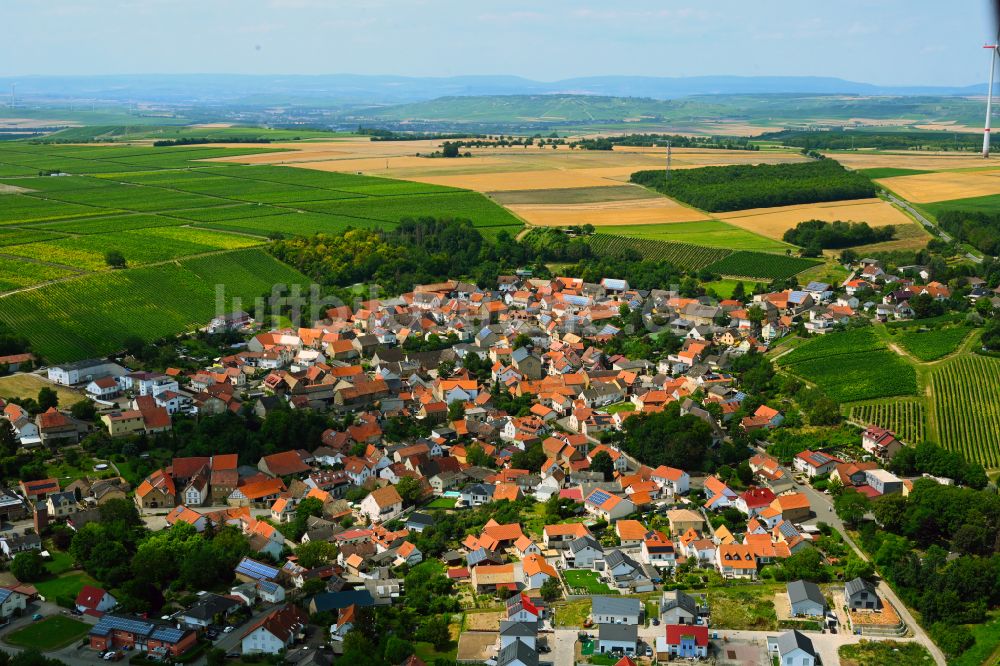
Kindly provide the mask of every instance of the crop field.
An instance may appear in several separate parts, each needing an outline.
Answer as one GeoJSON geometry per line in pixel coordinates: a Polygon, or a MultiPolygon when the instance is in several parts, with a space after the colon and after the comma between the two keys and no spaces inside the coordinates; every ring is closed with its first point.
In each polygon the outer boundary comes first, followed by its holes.
{"type": "Polygon", "coordinates": [[[401,218],[426,216],[464,218],[470,219],[476,227],[513,226],[520,224],[518,219],[509,212],[477,193],[458,191],[438,194],[418,194],[398,196],[383,196],[325,202],[296,204],[297,208],[309,211],[378,222],[397,223],[401,218]]]}
{"type": "Polygon", "coordinates": [[[0,256],[0,291],[8,291],[29,286],[50,280],[66,277],[74,274],[74,270],[38,263],[21,261],[0,256]]]}
{"type": "Polygon", "coordinates": [[[120,185],[103,188],[93,188],[45,193],[46,199],[50,200],[140,212],[148,212],[224,205],[231,202],[224,199],[159,188],[145,187],[130,185],[120,185]]]}
{"type": "Polygon", "coordinates": [[[785,279],[819,264],[819,261],[789,256],[741,250],[734,252],[705,268],[711,271],[728,277],[772,280],[785,279]]]}
{"type": "Polygon", "coordinates": [[[176,210],[168,212],[170,216],[196,222],[211,222],[231,220],[240,220],[271,215],[279,215],[289,213],[288,209],[274,206],[259,204],[237,204],[218,207],[184,210],[176,210]]]}
{"type": "Polygon", "coordinates": [[[860,172],[872,179],[881,179],[902,176],[917,175],[931,172],[926,170],[887,167],[877,167],[875,168],[859,169],[860,172]]]}
{"type": "MultiPolygon", "coordinates": [[[[97,217],[65,220],[56,222],[30,223],[31,231],[25,230],[24,234],[37,233],[59,232],[53,235],[70,234],[101,234],[155,227],[190,224],[189,221],[159,215],[143,214],[132,214],[104,217],[97,217]]],[[[24,243],[34,241],[24,239],[24,243]]]]}
{"type": "Polygon", "coordinates": [[[0,227],[0,247],[54,239],[63,237],[62,234],[41,230],[25,229],[17,227],[0,227]]]}
{"type": "Polygon", "coordinates": [[[146,340],[153,340],[203,325],[216,314],[216,285],[223,285],[228,310],[242,308],[250,310],[253,299],[269,292],[273,284],[309,284],[308,278],[260,250],[252,249],[183,261],[173,264],[90,275],[49,285],[44,288],[10,295],[1,300],[0,321],[29,338],[35,350],[51,362],[106,355],[118,349],[127,335],[138,335],[146,340]]]}
{"type": "MultiPolygon", "coordinates": [[[[917,151],[847,151],[826,153],[831,157],[851,169],[863,170],[879,168],[887,168],[926,171],[937,171],[967,168],[980,168],[984,166],[984,159],[975,153],[917,151]]],[[[991,161],[996,166],[1000,166],[996,161],[991,161]]]]}
{"type": "Polygon", "coordinates": [[[926,413],[923,401],[915,399],[899,399],[897,400],[881,401],[852,405],[849,411],[849,418],[854,421],[866,425],[873,424],[891,430],[904,442],[914,444],[926,440],[926,413]]]}
{"type": "Polygon", "coordinates": [[[736,248],[765,252],[781,252],[793,246],[752,233],[718,220],[706,220],[704,221],[649,225],[625,225],[617,226],[612,230],[614,234],[628,237],[686,243],[729,249],[736,248]]]}
{"type": "Polygon", "coordinates": [[[106,269],[105,253],[110,250],[117,250],[121,252],[130,266],[152,263],[197,254],[221,250],[237,249],[261,244],[261,239],[200,229],[169,227],[159,227],[108,234],[95,234],[44,242],[32,243],[5,248],[5,253],[93,271],[106,269]]]}
{"type": "Polygon", "coordinates": [[[886,178],[878,182],[905,199],[917,203],[929,203],[996,195],[1000,195],[1000,169],[984,171],[968,172],[944,172],[886,178]]]}
{"type": "Polygon", "coordinates": [[[709,216],[664,197],[652,199],[602,202],[584,204],[528,204],[508,205],[508,208],[531,224],[538,226],[560,226],[590,224],[598,226],[653,224],[707,220],[709,216]]]}
{"type": "Polygon", "coordinates": [[[781,239],[785,231],[795,227],[798,223],[808,220],[867,222],[871,227],[894,225],[898,227],[919,226],[904,213],[887,202],[876,198],[845,202],[833,202],[787,206],[783,207],[750,209],[720,213],[718,217],[730,224],[770,238],[781,239]]]}
{"type": "Polygon", "coordinates": [[[900,345],[909,353],[922,361],[932,361],[943,357],[954,352],[959,348],[970,333],[970,329],[962,326],[925,330],[905,330],[898,338],[900,345]]]}
{"type": "Polygon", "coordinates": [[[111,212],[121,212],[96,206],[82,205],[38,198],[30,195],[16,194],[2,196],[0,203],[0,225],[88,216],[105,215],[111,212]]]}
{"type": "MultiPolygon", "coordinates": [[[[198,223],[199,227],[267,236],[274,233],[289,235],[309,236],[318,233],[332,234],[342,232],[349,228],[367,228],[376,229],[384,226],[384,222],[360,218],[308,212],[286,212],[285,214],[265,216],[261,217],[198,223]]],[[[514,227],[502,227],[515,229],[515,233],[521,229],[519,225],[514,227]]]]}
{"type": "Polygon", "coordinates": [[[623,185],[607,187],[590,187],[541,190],[517,190],[491,193],[490,198],[504,205],[533,204],[579,204],[650,199],[656,199],[657,195],[645,188],[633,185],[623,185]]]}
{"type": "Polygon", "coordinates": [[[590,237],[590,245],[596,253],[612,255],[619,254],[627,250],[636,251],[648,260],[666,261],[684,269],[696,270],[713,263],[728,255],[729,251],[688,244],[656,240],[629,238],[621,236],[600,233],[590,237]]]}
{"type": "Polygon", "coordinates": [[[1000,193],[992,195],[965,199],[951,200],[928,204],[923,205],[922,208],[927,210],[935,215],[944,210],[955,210],[973,212],[995,213],[1000,207],[1000,193]]]}
{"type": "Polygon", "coordinates": [[[806,342],[778,360],[780,364],[796,375],[819,386],[833,399],[841,403],[917,394],[916,372],[913,367],[897,354],[889,350],[872,329],[860,329],[850,332],[823,336],[806,342]]]}
{"type": "Polygon", "coordinates": [[[937,426],[939,443],[949,449],[962,452],[968,459],[977,461],[990,468],[1000,467],[1000,360],[976,355],[965,355],[947,362],[932,372],[931,381],[933,408],[937,426]]]}

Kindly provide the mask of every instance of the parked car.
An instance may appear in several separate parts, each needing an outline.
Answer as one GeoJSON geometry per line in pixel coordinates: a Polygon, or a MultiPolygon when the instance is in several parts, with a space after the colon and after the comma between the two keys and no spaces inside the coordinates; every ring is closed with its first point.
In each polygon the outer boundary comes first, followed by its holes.
{"type": "Polygon", "coordinates": [[[223,633],[230,633],[234,630],[234,626],[228,625],[230,626],[226,626],[223,630],[223,633]]]}
{"type": "Polygon", "coordinates": [[[43,619],[43,615],[40,613],[36,613],[32,615],[32,619],[33,621],[37,621],[43,619]]]}
{"type": "Polygon", "coordinates": [[[116,655],[115,651],[108,651],[102,658],[103,660],[110,661],[115,659],[116,655]]]}

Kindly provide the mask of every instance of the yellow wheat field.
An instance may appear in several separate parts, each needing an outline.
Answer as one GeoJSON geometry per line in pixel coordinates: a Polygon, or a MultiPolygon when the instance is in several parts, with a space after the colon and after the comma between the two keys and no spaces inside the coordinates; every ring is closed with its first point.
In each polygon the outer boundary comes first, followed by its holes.
{"type": "Polygon", "coordinates": [[[877,153],[867,152],[845,153],[832,153],[828,155],[850,169],[883,168],[889,167],[922,170],[949,170],[992,166],[1000,168],[1000,158],[994,157],[986,160],[974,153],[962,153],[913,151],[911,152],[887,152],[877,153]]]}
{"type": "Polygon", "coordinates": [[[595,226],[605,226],[666,223],[707,220],[710,216],[666,198],[648,199],[580,204],[523,204],[506,206],[512,211],[532,225],[543,226],[561,226],[591,224],[595,226]]]}
{"type": "Polygon", "coordinates": [[[978,171],[976,172],[949,172],[922,174],[889,178],[877,181],[904,198],[917,203],[926,203],[1000,194],[1000,171],[978,171]]]}
{"type": "Polygon", "coordinates": [[[908,216],[890,204],[879,199],[864,199],[850,202],[835,202],[768,208],[750,209],[717,214],[718,218],[747,230],[772,238],[781,239],[784,232],[803,221],[816,219],[830,222],[838,220],[842,221],[867,222],[871,227],[914,224],[908,216]]]}

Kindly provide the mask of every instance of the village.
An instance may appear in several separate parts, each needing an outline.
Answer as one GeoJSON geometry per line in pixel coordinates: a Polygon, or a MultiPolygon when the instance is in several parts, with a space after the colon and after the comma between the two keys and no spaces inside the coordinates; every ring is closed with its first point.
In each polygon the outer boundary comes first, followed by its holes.
{"type": "MultiPolygon", "coordinates": [[[[241,334],[245,341],[200,369],[131,370],[125,357],[47,366],[37,376],[52,386],[79,390],[94,407],[92,419],[55,404],[35,415],[13,401],[0,406],[19,449],[63,455],[89,436],[148,443],[179,436],[173,426],[229,414],[267,424],[276,413],[312,411],[330,420],[320,436],[249,459],[243,450],[216,450],[200,456],[169,456],[134,445],[126,459],[109,458],[69,484],[55,477],[18,479],[0,497],[0,551],[12,561],[24,552],[51,559],[53,530],[81,534],[110,503],[129,503],[152,532],[191,529],[206,539],[228,527],[244,537],[246,553],[231,571],[232,584],[196,591],[164,613],[128,613],[112,590],[87,583],[70,600],[47,598],[28,580],[0,588],[0,614],[11,623],[2,634],[67,613],[87,625],[82,649],[66,647],[57,655],[68,663],[94,663],[137,651],[154,660],[200,659],[212,649],[231,659],[280,654],[288,664],[329,664],[345,651],[348,636],[381,609],[414,603],[406,582],[415,570],[440,577],[466,619],[457,625],[445,620],[443,635],[425,656],[445,653],[458,662],[511,666],[588,663],[632,665],[654,661],[707,660],[721,664],[836,664],[838,647],[863,640],[917,641],[940,660],[937,649],[888,585],[879,579],[835,509],[831,487],[849,488],[870,499],[911,493],[915,480],[886,469],[906,443],[886,428],[861,423],[850,446],[800,451],[785,460],[768,453],[769,439],[786,421],[782,407],[761,402],[741,379],[741,359],[763,356],[775,342],[795,331],[818,336],[863,322],[912,319],[911,298],[948,299],[950,288],[912,266],[914,278],[884,272],[878,262],[862,260],[843,286],[810,281],[804,287],[725,300],[632,289],[625,280],[535,279],[528,274],[502,276],[491,290],[458,281],[419,285],[411,293],[331,309],[309,327],[264,330],[244,311],[218,316],[207,332],[241,334]],[[673,432],[695,439],[705,455],[658,464],[634,446],[636,421],[659,416],[670,426],[645,438],[661,449],[673,432]],[[727,623],[727,616],[766,584],[777,619],[761,631],[727,623]],[[647,359],[622,351],[622,344],[649,333],[659,344],[647,359]],[[821,583],[784,577],[803,568],[829,573],[821,583]],[[119,468],[138,463],[157,467],[130,482],[119,468]],[[730,465],[715,451],[745,451],[730,465]],[[871,301],[872,288],[890,291],[871,301]]],[[[1000,305],[1000,296],[974,284],[974,295],[1000,305]]],[[[13,372],[32,358],[0,358],[13,372]]],[[[408,666],[429,662],[411,654],[408,666]]]]}

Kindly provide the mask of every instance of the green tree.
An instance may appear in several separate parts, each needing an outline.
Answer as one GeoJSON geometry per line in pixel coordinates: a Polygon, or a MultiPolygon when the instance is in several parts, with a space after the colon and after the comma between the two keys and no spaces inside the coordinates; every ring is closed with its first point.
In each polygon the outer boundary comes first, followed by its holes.
{"type": "Polygon", "coordinates": [[[465,406],[463,401],[459,400],[454,400],[448,406],[448,413],[447,417],[449,421],[455,421],[463,419],[465,415],[465,406]]]}
{"type": "Polygon", "coordinates": [[[295,553],[298,559],[298,563],[309,570],[326,564],[337,555],[337,549],[333,544],[325,541],[315,540],[311,540],[302,544],[295,549],[295,553]]]}
{"type": "Polygon", "coordinates": [[[18,448],[18,442],[14,428],[9,420],[3,419],[0,422],[0,456],[7,457],[14,456],[18,448]]]}
{"type": "Polygon", "coordinates": [[[396,489],[406,506],[412,506],[418,503],[422,498],[424,494],[424,490],[421,483],[418,479],[411,477],[401,477],[396,485],[396,489]]]}
{"type": "Polygon", "coordinates": [[[867,497],[853,489],[846,489],[834,500],[834,508],[837,514],[848,526],[853,527],[857,526],[863,519],[869,507],[870,502],[867,497]]]}
{"type": "Polygon", "coordinates": [[[17,554],[13,559],[10,566],[11,573],[21,582],[34,582],[42,579],[47,573],[43,561],[39,552],[35,550],[22,552],[17,554]]]}
{"type": "Polygon", "coordinates": [[[51,388],[46,386],[41,388],[38,393],[37,400],[39,410],[44,412],[51,408],[57,407],[59,403],[59,398],[57,392],[51,388]]]}
{"type": "Polygon", "coordinates": [[[122,252],[118,250],[109,250],[105,252],[105,261],[108,266],[114,269],[122,269],[127,267],[127,262],[122,252]]]}
{"type": "Polygon", "coordinates": [[[601,451],[592,458],[590,468],[591,471],[602,473],[606,482],[613,477],[614,466],[613,462],[609,454],[605,451],[601,451]]]}
{"type": "Polygon", "coordinates": [[[560,598],[562,594],[562,588],[558,578],[552,577],[554,578],[548,578],[541,586],[540,591],[542,598],[547,601],[554,601],[560,598]]]}

